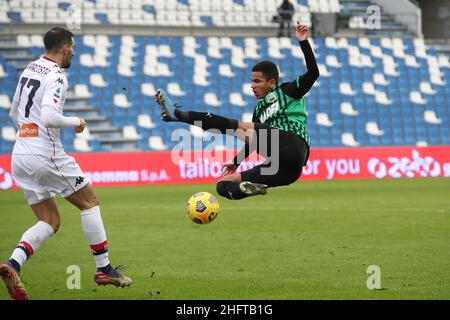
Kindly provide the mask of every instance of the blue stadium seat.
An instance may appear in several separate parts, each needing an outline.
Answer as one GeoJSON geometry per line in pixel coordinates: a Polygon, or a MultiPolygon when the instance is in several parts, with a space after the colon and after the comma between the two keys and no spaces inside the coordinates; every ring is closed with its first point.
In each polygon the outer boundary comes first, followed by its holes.
{"type": "MultiPolygon", "coordinates": [[[[143,150],[149,150],[148,141],[149,136],[161,136],[165,145],[170,146],[174,144],[170,139],[172,131],[180,126],[172,123],[162,125],[152,97],[141,92],[141,84],[146,83],[151,84],[156,88],[166,88],[169,82],[177,83],[185,95],[172,97],[173,101],[181,103],[187,110],[209,111],[239,119],[245,111],[252,114],[256,99],[244,92],[243,83],[251,83],[250,70],[255,60],[245,56],[246,42],[242,39],[232,39],[233,48],[242,48],[239,52],[228,47],[220,47],[221,59],[208,56],[208,43],[212,41],[206,37],[195,38],[199,47],[195,50],[197,57],[185,56],[185,40],[181,37],[161,37],[133,36],[136,46],[132,49],[135,55],[128,66],[134,75],[130,77],[119,73],[121,48],[124,44],[120,36],[107,36],[109,42],[107,62],[110,66],[103,66],[95,59],[96,49],[83,43],[83,38],[76,35],[77,53],[68,74],[69,86],[85,84],[93,96],[86,102],[111,119],[111,124],[119,128],[129,124],[135,126],[142,137],[137,144],[143,150]],[[157,126],[152,129],[139,129],[137,119],[140,114],[149,114],[157,126]],[[116,93],[125,93],[132,107],[125,109],[114,106],[113,98],[116,93]],[[207,93],[214,93],[223,104],[218,108],[205,105],[203,96],[207,93]],[[233,92],[241,93],[246,105],[241,108],[229,103],[229,95],[233,92]],[[91,73],[99,73],[108,84],[104,87],[96,87],[90,83],[91,73]],[[220,64],[228,64],[233,74],[231,78],[219,74],[220,64]],[[87,55],[93,58],[94,63],[91,67],[81,63],[81,55],[87,55]],[[149,60],[148,45],[156,46],[155,60],[149,60]],[[166,44],[175,56],[169,57],[161,53],[166,44]],[[146,74],[146,63],[155,69],[155,74],[146,74]],[[240,68],[235,58],[241,59],[247,64],[246,68],[240,68]],[[168,67],[173,75],[162,75],[164,66],[168,67]],[[198,82],[198,75],[210,83],[205,85],[198,82]]],[[[396,70],[401,76],[387,74],[383,59],[373,56],[370,50],[361,47],[357,38],[347,38],[348,44],[358,48],[360,53],[370,57],[376,68],[350,66],[353,58],[347,47],[332,48],[326,45],[326,39],[318,38],[314,40],[318,63],[326,67],[331,76],[327,77],[322,74],[318,85],[312,88],[306,99],[310,116],[309,125],[313,146],[342,146],[341,135],[347,132],[352,133],[361,146],[392,145],[414,145],[419,141],[425,141],[429,144],[450,144],[448,121],[449,112],[450,80],[443,85],[432,83],[427,59],[417,58],[418,68],[409,66],[404,59],[394,56],[393,50],[382,48],[383,54],[397,63],[396,70]],[[372,83],[376,93],[384,93],[391,103],[382,104],[376,94],[364,93],[363,83],[372,83]],[[330,128],[315,123],[315,113],[326,112],[333,124],[330,128]],[[365,124],[369,121],[376,122],[383,133],[380,137],[371,135],[365,131],[365,124]],[[435,111],[442,123],[430,124],[424,121],[424,109],[435,111]],[[350,102],[358,114],[353,116],[341,114],[341,102],[350,102]],[[342,82],[349,83],[356,95],[350,96],[341,94],[339,87],[342,82]],[[418,92],[426,101],[425,105],[411,102],[411,92],[418,92]],[[389,85],[374,83],[374,72],[383,74],[389,85]],[[328,64],[327,55],[335,55],[341,66],[337,67],[328,64]],[[430,82],[434,92],[428,92],[422,89],[422,82],[430,82]]],[[[1,106],[1,95],[7,95],[11,101],[17,83],[18,73],[13,64],[0,55],[0,64],[8,76],[0,77],[0,126],[11,125],[6,106],[1,106]]],[[[285,58],[277,60],[284,75],[280,81],[291,81],[306,70],[303,61],[294,56],[290,49],[280,48],[285,58]]],[[[255,37],[255,41],[259,46],[258,53],[262,59],[272,59],[269,55],[269,39],[255,37]]],[[[403,39],[406,54],[415,55],[414,42],[410,39],[403,39]]],[[[64,129],[63,143],[73,149],[74,135],[64,129]]],[[[12,148],[12,144],[2,141],[0,152],[5,153],[12,148]]],[[[36,56],[42,54],[42,48],[31,47],[27,52],[36,56]]],[[[443,79],[449,79],[450,69],[445,67],[440,69],[443,79]]],[[[96,151],[101,149],[101,142],[90,141],[90,146],[96,151]]],[[[370,39],[370,45],[382,47],[379,39],[370,39]]],[[[438,57],[438,52],[430,49],[427,55],[438,57]]],[[[21,15],[8,12],[17,20],[21,15]]],[[[307,1],[298,0],[299,4],[305,5],[307,1]]],[[[188,0],[178,2],[188,4],[188,0]]],[[[297,45],[294,40],[291,45],[297,45]]]]}

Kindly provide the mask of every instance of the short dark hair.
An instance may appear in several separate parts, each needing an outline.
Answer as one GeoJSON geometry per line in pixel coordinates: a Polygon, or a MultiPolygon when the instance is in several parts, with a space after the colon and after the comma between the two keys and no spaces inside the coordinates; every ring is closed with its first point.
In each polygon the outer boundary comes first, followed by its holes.
{"type": "Polygon", "coordinates": [[[44,41],[45,49],[48,51],[59,48],[67,44],[71,44],[72,42],[73,33],[65,29],[59,27],[55,27],[51,29],[44,35],[44,41]]]}
{"type": "Polygon", "coordinates": [[[269,61],[260,61],[262,62],[258,62],[252,69],[252,72],[262,72],[263,75],[266,80],[275,79],[278,84],[279,77],[279,73],[278,68],[273,62],[269,61]]]}

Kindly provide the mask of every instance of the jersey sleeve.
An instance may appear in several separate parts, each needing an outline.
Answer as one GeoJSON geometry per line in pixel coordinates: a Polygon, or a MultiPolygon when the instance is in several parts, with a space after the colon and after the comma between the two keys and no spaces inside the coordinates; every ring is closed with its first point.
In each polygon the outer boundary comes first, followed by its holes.
{"type": "Polygon", "coordinates": [[[77,117],[66,117],[60,114],[54,107],[48,106],[43,106],[41,110],[41,121],[44,126],[48,128],[59,128],[76,127],[80,126],[80,119],[77,117]]]}
{"type": "Polygon", "coordinates": [[[80,125],[80,121],[78,117],[66,117],[62,115],[61,108],[61,102],[66,93],[65,80],[64,76],[58,73],[47,76],[44,86],[44,90],[41,108],[41,121],[44,126],[50,128],[57,128],[76,127],[80,125]]]}
{"type": "Polygon", "coordinates": [[[58,110],[61,108],[61,99],[65,96],[66,92],[65,85],[65,79],[63,75],[55,73],[46,77],[44,84],[44,89],[42,101],[41,108],[48,106],[52,107],[58,110]]]}
{"type": "Polygon", "coordinates": [[[310,89],[319,76],[319,71],[314,54],[308,40],[304,40],[299,42],[301,48],[304,55],[307,68],[307,72],[297,78],[296,80],[282,84],[282,88],[285,93],[291,97],[295,99],[299,99],[303,97],[310,89]]]}

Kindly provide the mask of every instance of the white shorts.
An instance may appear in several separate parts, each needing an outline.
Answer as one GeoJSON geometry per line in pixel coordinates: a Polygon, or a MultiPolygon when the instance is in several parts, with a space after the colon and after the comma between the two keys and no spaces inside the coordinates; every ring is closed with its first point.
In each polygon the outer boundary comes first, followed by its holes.
{"type": "Polygon", "coordinates": [[[85,186],[88,182],[81,169],[73,157],[67,155],[63,156],[52,157],[37,155],[23,155],[13,154],[11,160],[13,177],[16,182],[22,189],[29,205],[32,205],[41,202],[58,194],[63,197],[67,197],[85,186]]]}

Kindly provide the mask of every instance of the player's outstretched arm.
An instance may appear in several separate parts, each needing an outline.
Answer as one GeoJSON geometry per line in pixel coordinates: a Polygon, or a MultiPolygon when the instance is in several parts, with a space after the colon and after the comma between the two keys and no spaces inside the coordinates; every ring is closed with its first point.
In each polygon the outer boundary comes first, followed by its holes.
{"type": "Polygon", "coordinates": [[[298,99],[304,96],[310,89],[319,76],[319,71],[315,57],[312,49],[308,41],[309,32],[309,28],[297,21],[296,30],[296,37],[298,40],[301,48],[304,55],[307,68],[307,72],[302,75],[294,81],[287,84],[286,91],[288,95],[294,98],[298,99]]]}

